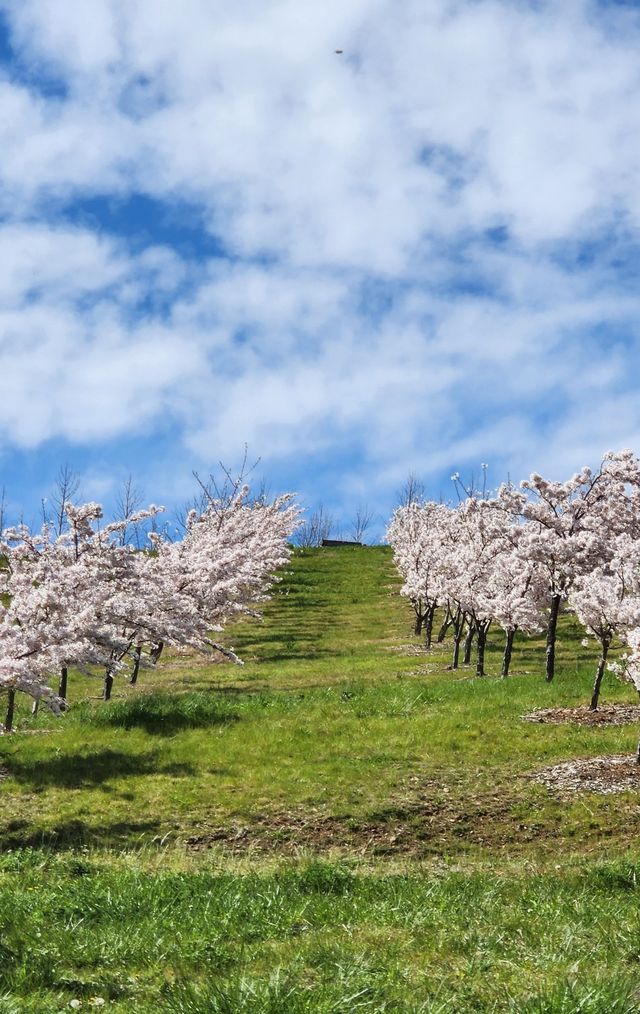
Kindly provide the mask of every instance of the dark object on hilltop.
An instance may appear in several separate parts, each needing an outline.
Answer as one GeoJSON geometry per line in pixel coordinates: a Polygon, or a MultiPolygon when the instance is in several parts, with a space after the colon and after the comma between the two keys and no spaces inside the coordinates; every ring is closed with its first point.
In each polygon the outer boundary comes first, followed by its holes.
{"type": "Polygon", "coordinates": [[[362,547],[364,543],[356,541],[351,541],[328,539],[323,539],[321,545],[323,547],[332,547],[357,546],[362,547]]]}

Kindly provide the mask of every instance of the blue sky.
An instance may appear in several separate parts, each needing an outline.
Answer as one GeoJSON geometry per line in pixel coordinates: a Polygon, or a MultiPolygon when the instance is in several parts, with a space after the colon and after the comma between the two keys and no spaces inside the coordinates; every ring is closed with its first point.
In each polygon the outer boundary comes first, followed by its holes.
{"type": "Polygon", "coordinates": [[[421,478],[431,496],[452,495],[451,472],[466,475],[488,461],[490,484],[538,471],[561,479],[611,448],[640,447],[640,287],[640,12],[637,4],[570,0],[560,4],[490,0],[333,0],[307,5],[295,0],[185,0],[177,5],[154,0],[0,0],[0,472],[13,512],[35,517],[61,463],[79,471],[85,496],[110,502],[129,473],[151,501],[179,506],[193,495],[193,468],[205,474],[221,459],[233,468],[247,443],[272,491],[296,490],[307,505],[323,502],[345,530],[359,503],[385,518],[410,471],[421,478]]]}

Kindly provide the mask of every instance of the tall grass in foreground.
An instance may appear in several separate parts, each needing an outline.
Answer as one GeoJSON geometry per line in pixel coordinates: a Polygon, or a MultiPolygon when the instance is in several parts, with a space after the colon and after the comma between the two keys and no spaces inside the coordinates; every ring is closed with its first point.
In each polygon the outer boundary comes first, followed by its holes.
{"type": "Polygon", "coordinates": [[[307,861],[285,865],[277,872],[235,874],[211,867],[195,871],[144,872],[123,864],[117,853],[61,858],[31,850],[2,860],[2,959],[0,978],[6,1004],[20,999],[20,1011],[63,1011],[74,997],[88,1004],[99,995],[116,1011],[156,1010],[180,1012],[442,1011],[632,1012],[640,1009],[636,995],[638,882],[640,864],[581,864],[556,873],[457,871],[453,868],[392,873],[360,869],[358,863],[307,861]]]}

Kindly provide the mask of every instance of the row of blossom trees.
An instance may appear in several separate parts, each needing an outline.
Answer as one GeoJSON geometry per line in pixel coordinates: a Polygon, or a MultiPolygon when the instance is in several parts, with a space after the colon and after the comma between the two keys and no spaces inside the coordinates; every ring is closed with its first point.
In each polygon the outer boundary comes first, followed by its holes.
{"type": "Polygon", "coordinates": [[[505,635],[502,675],[508,675],[515,632],[533,633],[546,627],[546,680],[553,680],[558,617],[563,604],[572,609],[589,634],[599,640],[600,654],[590,707],[595,710],[612,640],[616,634],[628,645],[625,660],[617,669],[640,689],[640,462],[631,451],[608,452],[596,472],[586,467],[566,482],[552,482],[535,473],[518,488],[504,484],[492,499],[466,498],[454,507],[432,502],[412,502],[397,508],[386,534],[403,580],[402,593],[411,600],[416,616],[416,633],[424,632],[430,645],[436,608],[440,605],[446,613],[441,635],[450,627],[453,632],[453,669],[458,666],[463,635],[466,629],[467,660],[473,638],[477,645],[477,675],[484,675],[484,654],[488,629],[493,622],[501,627],[505,635]]]}
{"type": "Polygon", "coordinates": [[[250,502],[246,485],[229,498],[209,497],[203,510],[187,514],[184,537],[175,543],[153,530],[148,535],[148,549],[141,551],[122,540],[123,531],[151,522],[162,509],[152,506],[111,524],[103,524],[100,504],[63,505],[67,523],[62,532],[46,522],[36,534],[23,524],[5,530],[0,537],[0,689],[9,692],[5,729],[11,728],[16,691],[46,703],[56,714],[65,708],[68,669],[103,673],[105,700],[110,697],[115,675],[125,669],[135,684],[140,666],[156,662],[164,645],[206,651],[218,650],[240,663],[234,653],[211,639],[233,616],[253,611],[266,594],[275,570],[289,560],[289,538],[297,525],[298,511],[287,494],[272,501],[250,502]]]}

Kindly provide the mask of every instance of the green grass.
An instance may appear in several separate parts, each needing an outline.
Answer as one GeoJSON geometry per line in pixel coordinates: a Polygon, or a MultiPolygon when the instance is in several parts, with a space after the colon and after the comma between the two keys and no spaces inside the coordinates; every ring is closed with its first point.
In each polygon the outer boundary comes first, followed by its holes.
{"type": "Polygon", "coordinates": [[[146,869],[117,854],[63,857],[28,851],[0,861],[3,987],[9,995],[21,997],[20,1010],[49,1012],[66,1008],[70,1000],[102,996],[114,1010],[211,1011],[551,1011],[627,1012],[640,1009],[633,997],[640,956],[637,931],[638,867],[628,864],[569,867],[561,873],[461,871],[451,867],[394,872],[361,870],[357,863],[310,862],[280,865],[278,871],[231,871],[206,863],[198,869],[146,869]]]}
{"type": "MultiPolygon", "coordinates": [[[[238,624],[226,637],[247,663],[243,668],[174,656],[143,676],[137,690],[119,685],[111,703],[99,702],[100,681],[74,675],[71,684],[72,708],[62,722],[20,706],[17,734],[0,740],[0,921],[0,1011],[67,1011],[70,1000],[102,997],[116,1011],[219,1012],[479,1011],[596,1013],[640,1011],[638,905],[640,807],[636,793],[561,799],[529,779],[532,771],[567,758],[634,751],[637,730],[632,727],[586,728],[523,723],[520,715],[535,708],[588,702],[595,660],[569,617],[562,620],[558,676],[552,685],[544,683],[542,641],[518,643],[511,678],[499,680],[500,637],[490,639],[487,679],[447,671],[449,645],[411,656],[411,611],[401,599],[388,549],[297,551],[261,621],[238,624]]],[[[603,699],[633,701],[632,692],[607,676],[603,699]]]]}

